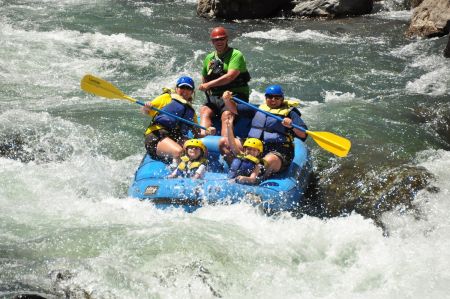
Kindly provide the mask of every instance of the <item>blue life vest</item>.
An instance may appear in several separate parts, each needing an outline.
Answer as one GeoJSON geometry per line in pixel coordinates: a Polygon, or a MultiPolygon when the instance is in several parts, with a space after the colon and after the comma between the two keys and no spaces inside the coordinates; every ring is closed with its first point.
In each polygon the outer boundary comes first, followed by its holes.
{"type": "MultiPolygon", "coordinates": [[[[258,111],[255,115],[252,121],[251,128],[249,132],[248,137],[257,138],[261,140],[265,143],[291,143],[293,140],[294,134],[291,129],[286,128],[281,122],[272,117],[268,116],[262,112],[258,111]]],[[[271,108],[265,104],[260,105],[259,108],[270,113],[278,116],[282,118],[289,117],[290,113],[293,112],[298,113],[300,117],[300,111],[294,107],[290,106],[285,100],[281,107],[275,109],[271,108]]]]}
{"type": "MultiPolygon", "coordinates": [[[[190,103],[185,100],[180,96],[176,94],[171,94],[172,99],[171,102],[165,106],[160,110],[165,111],[190,121],[193,121],[195,113],[193,108],[190,103]]],[[[154,118],[151,126],[147,130],[146,134],[149,134],[150,132],[158,130],[163,127],[169,130],[179,128],[182,135],[187,135],[188,131],[190,130],[190,126],[166,114],[158,113],[154,118]]]]}
{"type": "Polygon", "coordinates": [[[228,178],[234,178],[238,176],[243,176],[248,177],[251,175],[255,168],[257,164],[261,161],[257,158],[253,156],[249,155],[239,155],[235,158],[234,158],[231,164],[230,169],[228,174],[228,178]]]}

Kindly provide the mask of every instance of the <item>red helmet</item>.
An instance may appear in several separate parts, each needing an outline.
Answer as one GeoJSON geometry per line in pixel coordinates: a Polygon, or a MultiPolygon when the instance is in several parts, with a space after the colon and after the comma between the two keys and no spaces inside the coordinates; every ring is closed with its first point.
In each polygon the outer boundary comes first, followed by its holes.
{"type": "Polygon", "coordinates": [[[219,38],[228,37],[228,33],[226,29],[223,27],[217,27],[213,28],[210,34],[210,38],[213,39],[219,38]]]}

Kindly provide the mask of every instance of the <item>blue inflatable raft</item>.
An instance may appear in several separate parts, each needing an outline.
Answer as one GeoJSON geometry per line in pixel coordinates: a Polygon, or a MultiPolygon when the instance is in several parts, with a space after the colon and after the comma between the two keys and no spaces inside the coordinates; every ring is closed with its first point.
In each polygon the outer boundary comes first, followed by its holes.
{"type": "Polygon", "coordinates": [[[208,136],[202,139],[208,150],[209,167],[204,179],[196,179],[182,178],[168,179],[167,177],[171,172],[168,165],[160,161],[152,159],[149,155],[145,155],[135,174],[133,182],[129,189],[128,196],[143,200],[147,200],[155,204],[157,208],[165,209],[170,207],[181,208],[188,212],[192,212],[204,205],[231,204],[242,202],[246,202],[260,207],[268,214],[281,211],[293,211],[302,206],[306,189],[309,183],[312,171],[312,165],[308,148],[301,140],[295,138],[295,157],[289,168],[285,171],[262,182],[258,185],[247,185],[231,182],[227,178],[228,166],[220,155],[218,147],[220,136],[208,136]]]}
{"type": "MultiPolygon", "coordinates": [[[[262,182],[258,185],[245,185],[231,182],[227,179],[228,165],[222,160],[218,150],[219,136],[207,136],[203,140],[208,149],[209,168],[204,179],[198,180],[183,178],[167,179],[171,169],[165,164],[146,155],[145,156],[135,174],[133,182],[128,191],[129,196],[154,203],[158,208],[181,207],[187,212],[191,212],[205,205],[230,204],[244,201],[260,207],[268,213],[283,211],[293,211],[305,206],[305,194],[312,178],[312,165],[309,152],[305,144],[297,138],[294,139],[295,155],[290,167],[285,171],[262,182]]],[[[144,106],[144,102],[135,99],[125,94],[115,86],[100,78],[90,75],[85,75],[81,81],[81,88],[90,93],[110,99],[123,99],[144,106]]],[[[347,139],[329,132],[318,132],[310,131],[294,124],[293,127],[304,132],[309,136],[321,147],[339,157],[346,157],[351,147],[351,142],[347,139]]],[[[240,99],[232,97],[237,104],[241,115],[236,120],[234,132],[237,137],[247,137],[255,111],[261,112],[282,122],[282,117],[274,115],[240,99]]],[[[178,120],[203,129],[206,128],[168,112],[152,107],[152,109],[160,113],[164,113],[178,120]]],[[[220,119],[214,118],[213,124],[220,136],[220,119]]]]}

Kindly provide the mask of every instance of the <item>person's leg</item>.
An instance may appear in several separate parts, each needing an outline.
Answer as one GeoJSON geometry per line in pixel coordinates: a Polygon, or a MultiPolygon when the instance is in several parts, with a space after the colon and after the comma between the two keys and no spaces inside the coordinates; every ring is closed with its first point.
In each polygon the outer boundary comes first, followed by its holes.
{"type": "Polygon", "coordinates": [[[157,145],[161,139],[161,137],[158,133],[157,131],[146,135],[145,140],[145,147],[147,152],[153,159],[157,158],[156,150],[157,146],[157,145]]]}
{"type": "Polygon", "coordinates": [[[173,159],[174,163],[178,164],[180,162],[180,158],[183,152],[183,148],[176,142],[172,139],[168,137],[167,137],[163,139],[157,144],[156,153],[157,155],[161,157],[170,157],[173,159]]]}
{"type": "MultiPolygon", "coordinates": [[[[214,115],[214,111],[209,107],[204,105],[200,107],[200,125],[206,128],[208,128],[212,126],[212,119],[214,115]]],[[[205,130],[201,129],[201,133],[199,134],[203,137],[207,135],[206,134],[205,130]]]]}
{"type": "Polygon", "coordinates": [[[265,164],[266,169],[264,175],[265,179],[266,178],[270,176],[275,173],[279,172],[281,168],[282,164],[282,160],[276,155],[272,153],[269,153],[263,158],[266,162],[266,166],[265,164]]]}
{"type": "MultiPolygon", "coordinates": [[[[208,96],[208,102],[204,103],[200,110],[200,124],[207,128],[211,126],[218,121],[223,111],[225,106],[221,97],[219,96],[208,96]]],[[[201,130],[201,135],[202,137],[206,135],[204,131],[205,130],[201,130]]],[[[219,128],[216,129],[219,131],[219,128]]]]}
{"type": "MultiPolygon", "coordinates": [[[[226,139],[228,132],[226,122],[229,118],[232,123],[233,123],[235,118],[235,114],[230,111],[227,110],[223,111],[223,112],[221,116],[221,136],[225,137],[226,139]]],[[[234,126],[232,128],[234,131],[234,126]]]]}

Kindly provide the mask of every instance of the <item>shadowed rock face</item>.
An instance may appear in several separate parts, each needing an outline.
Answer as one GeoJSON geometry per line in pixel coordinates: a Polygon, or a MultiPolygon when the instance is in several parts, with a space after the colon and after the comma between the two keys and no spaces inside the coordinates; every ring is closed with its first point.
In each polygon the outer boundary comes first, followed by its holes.
{"type": "Polygon", "coordinates": [[[449,36],[448,40],[447,45],[444,51],[444,57],[449,58],[450,58],[450,33],[449,36]]]}
{"type": "Polygon", "coordinates": [[[31,134],[27,135],[23,135],[20,133],[8,133],[8,134],[0,136],[0,157],[11,159],[26,163],[32,161],[39,163],[46,163],[52,161],[64,161],[73,154],[74,150],[72,146],[69,143],[65,143],[63,139],[54,138],[56,139],[46,138],[39,135],[31,134]]]}
{"type": "Polygon", "coordinates": [[[34,156],[33,156],[31,151],[23,137],[17,134],[15,134],[4,137],[0,144],[0,157],[9,158],[9,159],[18,160],[22,162],[28,162],[34,160],[34,156]]]}
{"type": "Polygon", "coordinates": [[[427,37],[442,36],[448,34],[450,30],[450,0],[423,0],[418,6],[414,8],[413,14],[409,28],[405,36],[412,37],[416,36],[421,37],[427,37]]]}
{"type": "Polygon", "coordinates": [[[22,294],[15,296],[14,299],[45,299],[48,297],[44,297],[40,295],[36,294],[22,294]]]}
{"type": "Polygon", "coordinates": [[[371,12],[373,8],[373,0],[280,0],[276,1],[272,0],[199,0],[197,10],[199,16],[210,18],[237,19],[260,18],[265,18],[280,15],[282,9],[285,14],[300,17],[335,17],[366,14],[371,12]]]}
{"type": "Polygon", "coordinates": [[[373,8],[373,0],[308,0],[306,1],[297,1],[299,2],[292,10],[293,15],[300,17],[336,17],[351,16],[358,15],[367,14],[371,12],[373,8]]]}
{"type": "Polygon", "coordinates": [[[448,144],[450,144],[450,103],[445,104],[440,104],[439,106],[431,105],[420,105],[414,109],[414,116],[418,122],[427,124],[430,127],[442,138],[442,140],[448,144]]]}
{"type": "Polygon", "coordinates": [[[411,8],[414,8],[420,5],[423,1],[424,0],[412,0],[410,1],[411,5],[410,4],[411,8]]]}
{"type": "Polygon", "coordinates": [[[435,192],[435,188],[430,186],[433,176],[425,168],[411,165],[404,165],[393,168],[380,166],[375,167],[355,161],[348,160],[337,169],[330,173],[322,173],[319,180],[320,184],[317,201],[321,202],[324,217],[333,217],[345,215],[354,212],[371,219],[376,223],[382,227],[381,217],[384,212],[401,209],[415,213],[418,213],[413,201],[418,191],[426,188],[435,192]]]}
{"type": "Polygon", "coordinates": [[[247,19],[271,17],[276,15],[284,5],[288,4],[292,0],[280,0],[276,1],[270,0],[199,0],[197,8],[197,15],[208,18],[237,19],[247,19]]]}

